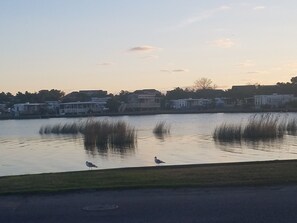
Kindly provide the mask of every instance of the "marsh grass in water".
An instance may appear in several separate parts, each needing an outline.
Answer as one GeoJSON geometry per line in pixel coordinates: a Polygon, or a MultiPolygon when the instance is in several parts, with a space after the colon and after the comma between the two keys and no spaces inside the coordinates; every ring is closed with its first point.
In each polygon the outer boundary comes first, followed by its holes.
{"type": "Polygon", "coordinates": [[[216,128],[213,134],[213,137],[216,139],[221,140],[232,141],[237,140],[241,140],[242,136],[242,125],[228,124],[225,123],[220,126],[216,128]]]}
{"type": "Polygon", "coordinates": [[[297,121],[296,119],[292,119],[289,121],[288,122],[286,126],[286,129],[288,133],[288,134],[295,135],[297,134],[297,121]]]}
{"type": "Polygon", "coordinates": [[[240,125],[228,124],[225,123],[220,126],[216,127],[212,137],[216,140],[223,141],[249,140],[251,141],[264,140],[268,140],[273,139],[282,138],[286,132],[289,132],[289,129],[294,129],[294,127],[297,129],[295,120],[291,120],[287,122],[286,120],[280,120],[279,116],[268,113],[260,114],[252,115],[249,119],[247,125],[238,124],[240,125]]]}
{"type": "Polygon", "coordinates": [[[170,125],[169,125],[164,121],[160,121],[162,122],[158,122],[155,126],[153,130],[153,132],[157,138],[164,139],[164,136],[170,133],[170,125]]]}
{"type": "Polygon", "coordinates": [[[57,124],[52,126],[49,125],[41,127],[39,131],[40,134],[82,134],[84,139],[85,146],[89,148],[95,146],[102,148],[113,147],[134,147],[137,141],[137,134],[135,129],[123,121],[119,121],[115,123],[107,121],[101,121],[87,120],[86,122],[72,123],[61,124],[57,124]]]}
{"type": "Polygon", "coordinates": [[[283,127],[281,127],[285,125],[285,122],[281,122],[281,120],[279,120],[279,116],[268,113],[269,114],[262,114],[258,115],[258,114],[251,116],[248,123],[244,128],[242,133],[242,137],[245,139],[256,140],[260,140],[280,138],[284,135],[283,127]]]}
{"type": "Polygon", "coordinates": [[[136,142],[137,136],[136,130],[125,123],[126,122],[119,121],[119,122],[112,124],[112,129],[109,140],[110,140],[111,145],[113,145],[117,147],[120,147],[126,145],[133,147],[136,142]]]}
{"type": "Polygon", "coordinates": [[[42,126],[39,131],[40,134],[78,134],[80,131],[80,125],[77,123],[67,123],[63,125],[61,124],[57,124],[52,126],[50,125],[42,126]]]}

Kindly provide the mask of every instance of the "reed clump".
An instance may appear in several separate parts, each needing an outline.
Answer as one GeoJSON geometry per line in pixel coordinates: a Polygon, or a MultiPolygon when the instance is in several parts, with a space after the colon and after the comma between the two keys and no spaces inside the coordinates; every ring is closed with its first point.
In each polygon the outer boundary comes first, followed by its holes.
{"type": "Polygon", "coordinates": [[[241,125],[229,124],[229,125],[225,123],[218,127],[217,126],[213,134],[213,137],[218,140],[228,141],[241,140],[242,136],[242,127],[241,125]]]}
{"type": "Polygon", "coordinates": [[[271,139],[282,138],[287,130],[288,132],[288,126],[293,125],[292,122],[286,122],[286,120],[280,120],[279,116],[268,113],[269,114],[260,114],[252,115],[249,119],[247,125],[238,124],[240,125],[228,124],[225,123],[220,126],[216,128],[213,134],[213,139],[221,141],[234,141],[238,140],[239,141],[243,139],[246,140],[250,140],[254,141],[259,140],[267,140],[271,139]]]}
{"type": "Polygon", "coordinates": [[[125,145],[129,146],[130,147],[134,147],[135,141],[136,143],[137,135],[135,129],[126,124],[125,122],[120,121],[118,122],[113,124],[112,129],[111,127],[110,143],[116,147],[121,147],[125,145]]]}
{"type": "Polygon", "coordinates": [[[164,121],[160,121],[162,122],[158,122],[155,126],[153,130],[153,133],[157,135],[168,134],[170,133],[170,126],[164,121]]]}
{"type": "Polygon", "coordinates": [[[256,115],[251,116],[249,121],[247,125],[245,127],[243,131],[242,136],[244,139],[257,140],[274,139],[283,137],[284,133],[283,128],[282,126],[286,124],[284,123],[283,123],[279,120],[279,116],[273,115],[269,113],[268,114],[264,114],[256,115]]]}
{"type": "Polygon", "coordinates": [[[40,128],[39,133],[42,134],[82,134],[83,136],[85,146],[89,147],[96,146],[102,148],[107,148],[108,146],[115,147],[134,147],[137,141],[137,137],[136,130],[123,121],[119,121],[114,123],[107,121],[100,121],[88,120],[85,122],[75,123],[57,124],[52,126],[48,125],[40,128]]]}
{"type": "Polygon", "coordinates": [[[70,123],[60,124],[61,123],[54,125],[50,125],[42,126],[39,131],[40,134],[77,134],[80,132],[80,128],[79,124],[75,123],[70,123]]]}
{"type": "Polygon", "coordinates": [[[114,123],[107,121],[87,121],[83,129],[84,141],[85,145],[91,146],[96,145],[97,147],[104,148],[109,146],[112,147],[124,148],[125,147],[135,147],[137,140],[137,135],[136,130],[123,121],[119,121],[114,123]]]}
{"type": "Polygon", "coordinates": [[[286,129],[289,134],[291,134],[296,135],[297,131],[297,121],[296,119],[292,119],[289,121],[288,122],[286,126],[286,129]]]}

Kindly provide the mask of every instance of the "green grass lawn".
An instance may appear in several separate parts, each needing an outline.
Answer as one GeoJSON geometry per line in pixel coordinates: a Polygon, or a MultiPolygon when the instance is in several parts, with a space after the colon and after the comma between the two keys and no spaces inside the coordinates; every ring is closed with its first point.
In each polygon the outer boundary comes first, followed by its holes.
{"type": "Polygon", "coordinates": [[[54,173],[25,175],[0,177],[0,194],[45,192],[55,192],[75,190],[96,189],[114,189],[137,188],[167,188],[190,187],[208,187],[231,186],[251,186],[264,185],[287,184],[297,184],[297,160],[290,160],[286,161],[275,161],[253,162],[240,163],[220,164],[189,165],[181,166],[164,166],[137,168],[111,169],[109,170],[91,170],[74,172],[54,173]]]}

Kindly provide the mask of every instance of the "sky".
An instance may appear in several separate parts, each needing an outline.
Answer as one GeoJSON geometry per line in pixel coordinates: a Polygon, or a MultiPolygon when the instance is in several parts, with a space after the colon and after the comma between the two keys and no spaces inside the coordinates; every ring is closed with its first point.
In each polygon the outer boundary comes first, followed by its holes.
{"type": "Polygon", "coordinates": [[[58,89],[66,92],[97,89],[106,90],[110,93],[117,93],[122,90],[133,91],[139,89],[153,88],[163,92],[179,87],[192,87],[196,80],[205,77],[211,79],[218,88],[227,89],[233,85],[256,84],[266,85],[289,81],[297,72],[297,2],[293,0],[229,1],[211,0],[207,1],[191,0],[73,0],[0,0],[0,92],[36,92],[43,89],[58,89]]]}

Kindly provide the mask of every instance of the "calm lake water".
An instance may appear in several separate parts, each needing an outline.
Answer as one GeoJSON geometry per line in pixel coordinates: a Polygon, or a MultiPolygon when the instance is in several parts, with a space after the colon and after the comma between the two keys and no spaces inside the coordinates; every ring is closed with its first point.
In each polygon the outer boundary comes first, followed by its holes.
{"type": "MultiPolygon", "coordinates": [[[[39,132],[40,127],[48,124],[69,123],[76,121],[87,120],[84,118],[63,118],[28,120],[8,120],[0,121],[0,176],[52,172],[60,172],[82,170],[86,170],[85,161],[88,160],[98,165],[98,168],[103,169],[125,167],[150,166],[154,166],[154,155],[165,161],[167,165],[215,163],[268,160],[283,159],[297,159],[297,136],[285,135],[283,139],[265,142],[220,143],[215,142],[212,137],[215,127],[223,123],[246,123],[252,114],[192,114],[137,116],[105,117],[92,118],[95,120],[125,121],[137,130],[137,145],[135,148],[119,149],[86,149],[84,145],[82,136],[56,135],[40,135],[39,132]],[[160,121],[164,121],[171,126],[170,133],[163,138],[159,138],[154,135],[152,131],[154,127],[160,121]]],[[[297,114],[293,113],[283,113],[278,115],[282,118],[297,118],[297,114]]]]}

